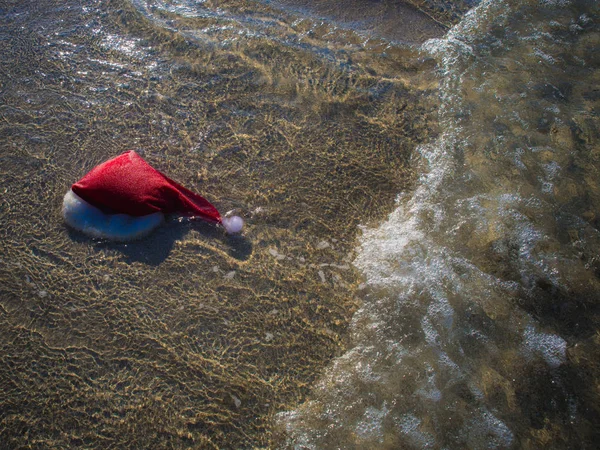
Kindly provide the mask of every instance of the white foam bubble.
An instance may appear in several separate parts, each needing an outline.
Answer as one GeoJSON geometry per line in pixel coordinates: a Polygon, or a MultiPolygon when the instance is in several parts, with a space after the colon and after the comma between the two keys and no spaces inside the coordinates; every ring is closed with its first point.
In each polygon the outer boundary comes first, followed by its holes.
{"type": "Polygon", "coordinates": [[[384,434],[382,424],[383,421],[386,417],[389,411],[384,401],[382,407],[379,409],[372,406],[367,408],[363,416],[356,425],[356,432],[361,440],[382,443],[384,438],[384,434]]]}
{"type": "Polygon", "coordinates": [[[424,449],[433,447],[435,440],[431,434],[420,430],[422,422],[419,418],[411,414],[407,414],[396,420],[396,424],[401,433],[407,437],[408,444],[418,448],[424,449]]]}
{"type": "Polygon", "coordinates": [[[147,235],[164,221],[164,216],[161,212],[139,217],[122,214],[107,214],[85,201],[70,189],[66,194],[63,200],[62,214],[65,221],[69,226],[91,237],[123,242],[138,239],[147,235]]]}
{"type": "Polygon", "coordinates": [[[567,344],[565,340],[556,335],[536,331],[531,324],[525,330],[523,334],[523,351],[530,358],[534,355],[540,355],[550,367],[556,368],[566,361],[566,352],[567,344]]]}
{"type": "Polygon", "coordinates": [[[490,449],[503,448],[501,449],[509,448],[513,442],[514,438],[513,434],[507,426],[501,420],[496,417],[489,411],[482,409],[475,420],[470,421],[466,430],[468,446],[470,448],[486,448],[490,449]]]}

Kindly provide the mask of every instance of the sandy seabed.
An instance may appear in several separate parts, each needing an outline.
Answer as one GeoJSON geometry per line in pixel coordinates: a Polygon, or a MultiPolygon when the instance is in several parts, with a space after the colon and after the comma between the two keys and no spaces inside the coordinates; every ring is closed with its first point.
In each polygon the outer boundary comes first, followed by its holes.
{"type": "MultiPolygon", "coordinates": [[[[220,19],[171,13],[152,18],[123,0],[82,7],[76,2],[7,4],[0,29],[0,381],[0,440],[9,448],[188,448],[243,448],[272,446],[271,421],[273,414],[301,402],[325,364],[343,351],[346,327],[358,303],[359,276],[351,264],[359,224],[375,224],[392,209],[397,193],[410,188],[414,180],[410,159],[413,148],[435,135],[434,79],[421,75],[432,70],[411,48],[391,47],[383,40],[370,40],[322,21],[306,20],[286,23],[269,34],[239,38],[235,27],[210,35],[220,19]],[[210,199],[222,211],[237,209],[248,223],[243,237],[230,237],[208,224],[171,219],[146,239],[127,244],[92,240],[65,227],[60,214],[62,198],[72,183],[98,163],[133,148],[156,167],[210,199]],[[309,48],[279,42],[302,35],[309,48]]],[[[241,14],[247,3],[234,1],[229,7],[241,14]]]]}

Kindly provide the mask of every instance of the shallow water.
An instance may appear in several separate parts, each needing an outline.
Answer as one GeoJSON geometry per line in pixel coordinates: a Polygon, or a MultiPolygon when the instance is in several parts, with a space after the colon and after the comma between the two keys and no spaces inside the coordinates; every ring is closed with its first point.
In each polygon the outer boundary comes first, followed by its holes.
{"type": "Polygon", "coordinates": [[[0,231],[1,235],[0,288],[0,440],[10,447],[227,448],[592,448],[598,427],[598,160],[598,8],[594,1],[486,2],[460,20],[472,2],[179,1],[114,0],[106,2],[0,2],[0,231]],[[244,236],[232,239],[208,224],[170,219],[148,238],[125,245],[90,239],[65,227],[60,212],[63,197],[71,184],[98,163],[133,148],[157,168],[212,201],[221,211],[236,210],[247,221],[244,236]]]}
{"type": "Polygon", "coordinates": [[[419,56],[414,48],[389,46],[389,42],[288,10],[252,2],[152,2],[116,0],[107,2],[0,2],[0,301],[0,442],[9,447],[64,448],[271,447],[273,414],[296,406],[308,393],[313,382],[328,362],[343,351],[347,326],[359,301],[355,294],[360,278],[351,261],[359,224],[379,221],[392,209],[395,196],[415,180],[409,162],[411,151],[428,137],[434,105],[429,98],[434,82],[419,75],[419,56]],[[62,199],[71,185],[95,165],[133,148],[155,167],[211,200],[223,212],[236,209],[247,222],[243,237],[229,237],[211,225],[172,218],[147,238],[126,245],[91,239],[66,227],[61,216],[62,199]]]}

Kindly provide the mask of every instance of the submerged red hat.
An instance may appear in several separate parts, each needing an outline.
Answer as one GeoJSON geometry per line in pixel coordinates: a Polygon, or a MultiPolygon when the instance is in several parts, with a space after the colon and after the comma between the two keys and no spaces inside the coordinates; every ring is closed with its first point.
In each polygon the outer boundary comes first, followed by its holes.
{"type": "Polygon", "coordinates": [[[200,217],[211,222],[222,223],[222,219],[217,209],[206,199],[180,185],[152,167],[134,151],[127,151],[119,156],[95,167],[81,179],[72,185],[72,191],[87,202],[103,210],[134,216],[142,216],[158,212],[169,214],[179,214],[190,217],[200,217]]]}

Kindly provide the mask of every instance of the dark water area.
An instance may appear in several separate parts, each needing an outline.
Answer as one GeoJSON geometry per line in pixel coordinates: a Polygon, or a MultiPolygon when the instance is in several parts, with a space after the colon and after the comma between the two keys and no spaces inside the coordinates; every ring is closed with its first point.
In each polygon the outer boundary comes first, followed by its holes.
{"type": "Polygon", "coordinates": [[[0,448],[473,448],[594,448],[600,423],[599,237],[599,14],[597,2],[577,0],[452,2],[430,0],[337,2],[210,0],[0,1],[0,448]],[[222,211],[235,210],[247,221],[243,236],[231,237],[212,225],[173,217],[146,238],[126,244],[93,239],[66,227],[60,213],[63,197],[71,185],[94,166],[132,148],[154,166],[214,203],[222,211]]]}

